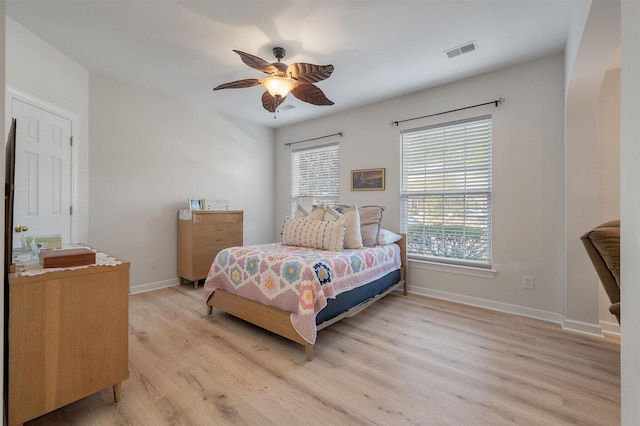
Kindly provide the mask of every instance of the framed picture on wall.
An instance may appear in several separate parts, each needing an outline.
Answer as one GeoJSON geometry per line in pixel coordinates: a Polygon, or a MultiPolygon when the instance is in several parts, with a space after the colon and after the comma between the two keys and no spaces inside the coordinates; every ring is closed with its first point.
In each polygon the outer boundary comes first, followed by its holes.
{"type": "Polygon", "coordinates": [[[362,190],[385,190],[385,168],[377,168],[373,169],[353,170],[351,172],[351,191],[362,190]]]}
{"type": "Polygon", "coordinates": [[[189,209],[192,210],[204,210],[205,208],[205,200],[203,199],[190,198],[188,199],[189,205],[189,209]]]}

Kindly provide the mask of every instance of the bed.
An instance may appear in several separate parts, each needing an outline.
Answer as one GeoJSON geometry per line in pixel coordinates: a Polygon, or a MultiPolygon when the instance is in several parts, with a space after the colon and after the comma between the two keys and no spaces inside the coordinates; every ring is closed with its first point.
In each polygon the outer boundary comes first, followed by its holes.
{"type": "Polygon", "coordinates": [[[406,236],[401,234],[401,239],[395,243],[357,249],[347,249],[335,251],[287,245],[280,243],[234,247],[221,251],[214,260],[204,286],[207,294],[208,315],[212,313],[214,307],[305,346],[306,360],[313,360],[313,349],[318,331],[346,317],[352,316],[386,295],[398,289],[406,295],[406,236]]]}

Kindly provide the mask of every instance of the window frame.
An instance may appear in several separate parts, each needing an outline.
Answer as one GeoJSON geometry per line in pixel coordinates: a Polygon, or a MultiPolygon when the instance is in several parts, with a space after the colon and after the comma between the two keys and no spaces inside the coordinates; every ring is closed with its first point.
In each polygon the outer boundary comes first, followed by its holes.
{"type": "Polygon", "coordinates": [[[400,131],[401,181],[400,201],[401,219],[401,232],[407,234],[409,259],[431,262],[438,264],[454,265],[485,269],[492,269],[492,151],[493,139],[491,114],[400,131]],[[409,215],[410,203],[416,208],[417,215],[409,215]],[[431,200],[440,200],[441,206],[430,204],[431,200]],[[458,197],[459,205],[451,203],[458,197]],[[408,232],[412,228],[417,228],[418,232],[408,232]],[[481,234],[471,234],[480,230],[481,234]]]}
{"type": "Polygon", "coordinates": [[[338,204],[340,187],[340,149],[338,141],[325,144],[295,149],[291,150],[291,182],[290,180],[291,211],[293,217],[297,208],[297,198],[303,196],[314,196],[314,204],[338,204]],[[295,171],[300,169],[300,164],[296,165],[296,161],[300,162],[299,155],[310,154],[327,154],[327,159],[333,156],[334,158],[333,164],[325,165],[318,167],[317,165],[307,166],[308,170],[305,173],[308,179],[313,169],[321,171],[320,173],[315,175],[314,184],[301,179],[300,172],[297,176],[295,171]]]}

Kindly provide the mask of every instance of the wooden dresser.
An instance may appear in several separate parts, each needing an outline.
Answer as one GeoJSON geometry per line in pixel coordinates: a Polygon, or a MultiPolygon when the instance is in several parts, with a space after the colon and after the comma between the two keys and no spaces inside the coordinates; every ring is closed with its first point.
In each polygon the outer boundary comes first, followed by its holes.
{"type": "Polygon", "coordinates": [[[108,267],[94,265],[78,269],[45,272],[34,275],[26,275],[18,262],[16,272],[9,274],[8,356],[8,425],[18,425],[109,387],[113,387],[115,401],[119,400],[121,383],[128,377],[128,323],[129,263],[112,257],[108,267]]]}
{"type": "Polygon", "coordinates": [[[178,275],[182,283],[186,280],[193,283],[197,289],[199,280],[205,279],[212,263],[218,252],[225,248],[243,245],[243,211],[235,211],[225,210],[223,211],[180,211],[178,222],[178,275]]]}

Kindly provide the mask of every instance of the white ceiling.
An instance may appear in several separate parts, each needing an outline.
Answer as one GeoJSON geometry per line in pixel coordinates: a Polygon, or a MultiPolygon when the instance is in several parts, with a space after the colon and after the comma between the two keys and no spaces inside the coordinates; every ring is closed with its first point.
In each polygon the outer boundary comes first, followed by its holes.
{"type": "Polygon", "coordinates": [[[179,97],[270,127],[279,127],[430,87],[562,51],[577,6],[585,0],[218,0],[6,0],[6,14],[91,71],[179,97]],[[270,62],[276,61],[270,49],[282,45],[287,51],[284,63],[303,62],[334,65],[335,71],[330,78],[316,84],[336,104],[332,106],[315,106],[304,103],[289,95],[284,104],[295,108],[277,112],[277,118],[261,107],[262,87],[211,91],[219,84],[238,79],[263,78],[264,74],[243,64],[235,49],[256,55],[270,62]],[[473,41],[477,42],[478,50],[449,60],[444,51],[473,41]]]}

